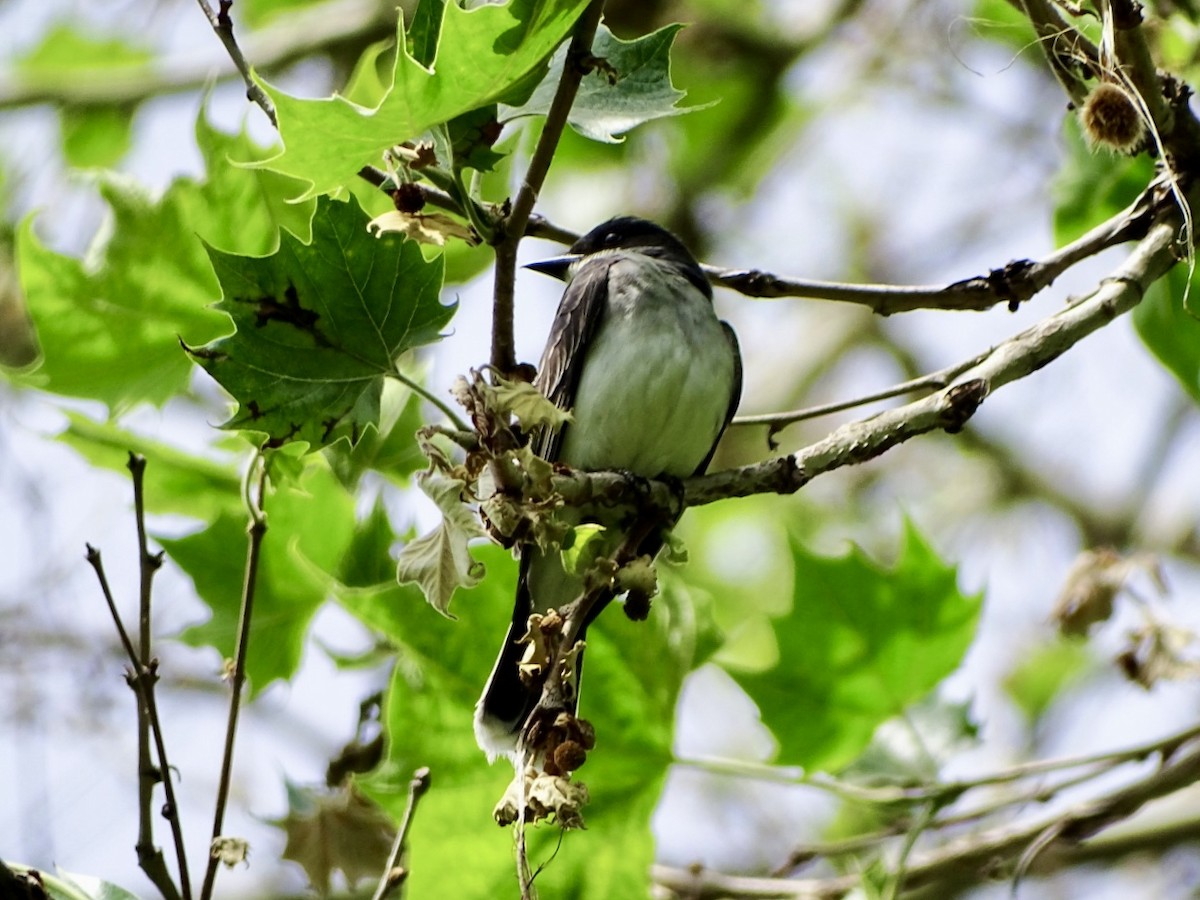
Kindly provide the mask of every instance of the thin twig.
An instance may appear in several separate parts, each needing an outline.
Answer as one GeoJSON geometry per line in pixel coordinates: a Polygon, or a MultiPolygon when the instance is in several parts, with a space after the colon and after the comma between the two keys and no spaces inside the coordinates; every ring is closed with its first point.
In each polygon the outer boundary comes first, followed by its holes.
{"type": "Polygon", "coordinates": [[[772,435],[789,425],[915,392],[943,388],[949,384],[948,370],[942,370],[897,384],[883,390],[848,400],[832,402],[785,412],[737,416],[729,424],[735,426],[769,425],[772,435]]]}
{"type": "Polygon", "coordinates": [[[509,215],[498,230],[499,239],[495,245],[496,259],[494,277],[491,363],[494,369],[503,374],[510,373],[516,366],[513,331],[514,301],[517,249],[553,159],[581,82],[604,5],[604,0],[592,0],[576,24],[567,53],[562,74],[536,146],[509,215]]]}
{"type": "MultiPolygon", "coordinates": [[[[864,306],[883,316],[920,309],[983,311],[1003,303],[1013,309],[1035,296],[1076,264],[1114,246],[1144,237],[1164,186],[1157,180],[1130,206],[1039,260],[1015,260],[991,272],[945,285],[924,286],[838,283],[793,277],[756,270],[737,269],[704,264],[702,268],[711,283],[751,297],[769,299],[793,297],[851,303],[864,306]]],[[[573,243],[579,235],[538,215],[530,218],[527,234],[567,244],[573,243]]]]}
{"type": "Polygon", "coordinates": [[[401,866],[400,862],[418,802],[430,787],[430,768],[422,767],[415,771],[409,785],[408,801],[402,821],[396,835],[381,878],[371,900],[382,900],[399,889],[407,877],[407,869],[401,866]]]}
{"type": "MultiPolygon", "coordinates": [[[[1049,836],[1045,848],[1070,847],[1129,817],[1150,801],[1173,793],[1200,780],[1200,748],[1181,756],[1168,759],[1160,768],[1133,783],[1096,798],[1078,804],[1061,813],[1033,821],[995,828],[962,837],[914,858],[903,874],[902,885],[907,891],[966,874],[974,878],[1012,868],[1038,837],[1049,836]]],[[[810,879],[787,879],[732,876],[700,869],[677,869],[656,865],[651,872],[654,881],[686,897],[795,898],[807,900],[838,900],[862,886],[859,874],[810,879]]]]}
{"type": "Polygon", "coordinates": [[[200,896],[201,900],[211,900],[219,860],[211,848],[222,835],[223,822],[232,776],[233,755],[243,687],[245,682],[246,659],[262,544],[268,526],[263,506],[265,495],[266,469],[265,462],[261,456],[256,456],[247,477],[248,482],[257,474],[257,496],[249,498],[248,509],[250,520],[248,531],[248,547],[232,675],[232,687],[209,853],[203,886],[200,896]]]}
{"type": "Polygon", "coordinates": [[[277,118],[273,102],[258,83],[254,80],[250,67],[235,38],[232,19],[229,13],[234,0],[218,0],[219,7],[216,11],[207,0],[197,0],[216,34],[245,82],[247,99],[260,107],[267,116],[273,126],[278,127],[277,118]]]}
{"type": "MultiPolygon", "coordinates": [[[[141,789],[147,781],[151,786],[160,779],[164,786],[180,870],[183,900],[190,900],[190,891],[176,801],[156,706],[153,700],[152,684],[158,678],[154,660],[150,667],[143,667],[133,643],[122,621],[106,576],[99,550],[88,543],[86,559],[94,570],[130,665],[126,680],[137,698],[139,728],[145,727],[148,733],[153,732],[159,757],[158,769],[147,759],[144,769],[139,755],[139,832],[136,847],[139,865],[167,900],[180,900],[181,894],[170,874],[161,850],[153,844],[153,793],[141,789]]],[[[141,743],[141,734],[139,729],[139,750],[141,743]]]]}
{"type": "MultiPolygon", "coordinates": [[[[160,771],[149,776],[162,779],[168,807],[166,817],[170,824],[176,851],[184,900],[191,900],[191,889],[179,810],[174,798],[172,775],[166,756],[165,742],[158,715],[154,687],[158,676],[154,673],[157,663],[152,654],[152,587],[154,576],[162,565],[163,553],[150,553],[145,522],[145,457],[130,452],[126,463],[132,478],[139,560],[139,659],[138,678],[141,682],[146,723],[139,712],[139,764],[144,760],[149,766],[150,754],[146,739],[148,733],[154,740],[160,771]]],[[[143,777],[139,781],[148,793],[152,790],[153,782],[143,777]]]]}

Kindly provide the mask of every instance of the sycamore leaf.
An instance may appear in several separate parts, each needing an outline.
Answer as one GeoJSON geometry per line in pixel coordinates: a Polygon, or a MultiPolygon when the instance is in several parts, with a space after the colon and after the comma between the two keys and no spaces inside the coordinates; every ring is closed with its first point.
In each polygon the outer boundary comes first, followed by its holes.
{"type": "Polygon", "coordinates": [[[884,568],[857,549],[842,558],[813,556],[793,537],[795,584],[792,612],[773,622],[779,649],[779,663],[768,672],[730,672],[760,708],[763,720],[780,741],[780,763],[832,770],[846,765],[866,747],[877,727],[920,699],[958,666],[974,635],[982,598],[959,593],[954,568],[941,562],[910,523],[895,565],[884,568]]]}
{"type": "MultiPolygon", "coordinates": [[[[420,64],[409,52],[402,15],[398,20],[397,51],[393,76],[378,107],[367,109],[338,96],[318,101],[295,98],[264,82],[260,82],[275,103],[285,150],[266,164],[272,169],[312,183],[304,198],[331,192],[351,180],[363,166],[378,163],[385,150],[464,113],[502,100],[533,73],[537,74],[555,48],[566,36],[589,0],[512,0],[505,4],[487,3],[468,10],[453,2],[444,4],[436,52],[431,67],[420,64]]],[[[428,53],[427,39],[434,31],[426,27],[418,53],[428,53]]]]}
{"type": "Polygon", "coordinates": [[[94,466],[121,472],[128,478],[127,464],[130,452],[138,453],[148,460],[144,478],[144,500],[146,510],[153,513],[174,513],[207,520],[221,512],[241,509],[240,479],[235,461],[221,462],[189,453],[170,445],[152,440],[111,423],[97,422],[80,413],[66,411],[67,427],[56,439],[71,447],[94,466]]]}
{"type": "Polygon", "coordinates": [[[400,584],[415,582],[420,586],[428,602],[441,613],[451,618],[448,608],[453,593],[459,587],[469,588],[479,583],[484,573],[484,565],[472,559],[468,548],[469,540],[486,536],[475,515],[463,502],[462,493],[465,486],[464,481],[426,471],[416,477],[417,484],[438,506],[442,513],[442,520],[434,530],[406,545],[399,554],[397,561],[397,579],[400,584]]]}
{"type": "Polygon", "coordinates": [[[1144,299],[1133,311],[1132,318],[1138,335],[1160,363],[1172,373],[1196,404],[1200,404],[1200,321],[1196,311],[1200,306],[1200,277],[1188,278],[1185,266],[1177,266],[1164,277],[1151,286],[1144,299]]]}
{"type": "MultiPolygon", "coordinates": [[[[97,38],[63,22],[47,30],[40,44],[16,60],[16,75],[25,84],[52,93],[59,87],[69,87],[89,80],[126,81],[149,76],[154,55],[150,50],[135,45],[122,38],[97,38]]],[[[78,167],[102,167],[114,165],[125,155],[131,144],[132,109],[128,106],[109,106],[96,105],[61,108],[59,114],[64,154],[70,165],[78,167]]]]}
{"type": "Polygon", "coordinates": [[[367,233],[367,217],[353,199],[348,203],[322,198],[314,217],[312,243],[306,244],[284,232],[278,251],[269,257],[245,257],[210,249],[210,256],[225,295],[217,308],[230,314],[237,332],[189,352],[238,402],[238,412],[223,426],[265,433],[271,446],[298,439],[321,447],[345,435],[355,442],[367,424],[378,424],[383,379],[395,371],[396,358],[408,349],[436,340],[457,307],[438,302],[442,276],[441,260],[425,261],[417,244],[387,234],[376,240],[367,233]]]}
{"type": "MultiPolygon", "coordinates": [[[[678,108],[677,103],[687,95],[673,86],[670,76],[670,50],[676,35],[683,25],[672,24],[632,41],[619,40],[602,24],[593,43],[592,55],[601,61],[583,79],[567,121],[572,128],[587,138],[606,143],[620,142],[618,136],[645,122],[662,117],[681,115],[704,107],[678,108]]],[[[518,107],[501,107],[500,118],[504,121],[531,115],[544,115],[548,112],[563,71],[567,50],[565,45],[556,52],[547,75],[526,103],[518,107]]]]}
{"type": "Polygon", "coordinates": [[[196,140],[208,168],[206,181],[178,178],[159,199],[153,199],[127,180],[111,174],[98,179],[99,190],[112,212],[108,239],[94,245],[86,261],[54,252],[40,243],[29,220],[21,226],[16,244],[21,283],[44,356],[39,367],[13,376],[17,381],[60,394],[99,400],[118,412],[138,402],[162,403],[185,390],[192,367],[178,340],[204,343],[228,328],[223,316],[210,307],[219,287],[201,241],[234,253],[266,253],[277,244],[280,225],[305,236],[314,204],[285,204],[284,197],[295,193],[295,184],[274,173],[232,167],[228,160],[262,153],[245,135],[227,135],[212,129],[201,112],[196,124],[196,140]]]}
{"type": "MultiPolygon", "coordinates": [[[[262,543],[246,667],[253,698],[276,679],[288,679],[297,671],[310,622],[330,592],[330,573],[336,571],[354,532],[354,499],[319,457],[311,456],[295,487],[282,487],[269,494],[265,503],[269,529],[262,543]]],[[[208,528],[181,539],[158,538],[169,557],[191,578],[200,598],[213,612],[209,621],[187,628],[180,639],[195,646],[212,646],[226,659],[234,652],[247,549],[246,513],[222,512],[208,528]]]]}
{"type": "Polygon", "coordinates": [[[376,805],[351,787],[324,793],[304,789],[288,783],[289,809],[287,816],[273,823],[283,829],[287,837],[283,858],[299,863],[304,869],[312,886],[323,896],[328,893],[332,873],[341,870],[352,888],[362,878],[378,878],[394,840],[395,828],[390,818],[376,805]]]}

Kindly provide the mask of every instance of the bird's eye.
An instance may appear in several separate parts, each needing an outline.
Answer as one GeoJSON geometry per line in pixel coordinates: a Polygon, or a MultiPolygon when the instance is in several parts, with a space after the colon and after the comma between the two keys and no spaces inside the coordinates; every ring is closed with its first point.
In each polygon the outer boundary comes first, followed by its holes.
{"type": "Polygon", "coordinates": [[[604,234],[602,238],[602,245],[609,247],[613,246],[619,241],[619,236],[617,232],[613,231],[609,231],[604,234]]]}

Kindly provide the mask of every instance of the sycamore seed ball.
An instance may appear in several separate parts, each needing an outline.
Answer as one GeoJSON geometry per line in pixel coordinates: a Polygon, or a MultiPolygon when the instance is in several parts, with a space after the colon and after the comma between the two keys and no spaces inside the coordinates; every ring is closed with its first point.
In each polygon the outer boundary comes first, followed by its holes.
{"type": "Polygon", "coordinates": [[[1101,82],[1088,96],[1081,110],[1081,121],[1087,138],[1093,146],[1099,144],[1119,152],[1128,153],[1136,149],[1142,140],[1144,129],[1142,118],[1132,98],[1123,88],[1110,82],[1101,82]]]}

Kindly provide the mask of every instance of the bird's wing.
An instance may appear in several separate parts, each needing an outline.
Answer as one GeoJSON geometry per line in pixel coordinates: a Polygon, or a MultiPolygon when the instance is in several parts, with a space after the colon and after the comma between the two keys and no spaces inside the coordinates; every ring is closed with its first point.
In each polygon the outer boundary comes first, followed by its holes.
{"type": "Polygon", "coordinates": [[[705,472],[714,454],[725,429],[734,417],[740,402],[743,384],[743,366],[739,343],[735,332],[728,322],[720,321],[723,331],[733,353],[734,369],[729,402],[724,423],[714,439],[712,446],[705,458],[697,468],[693,474],[699,475],[705,472]]]}
{"type": "MultiPolygon", "coordinates": [[[[608,277],[612,259],[595,259],[587,262],[579,268],[565,290],[553,323],[534,384],[555,406],[567,411],[573,406],[577,387],[589,344],[604,314],[608,292],[608,277]]],[[[568,425],[555,431],[544,429],[534,437],[534,450],[547,461],[556,459],[561,445],[563,432],[568,425]]]]}

